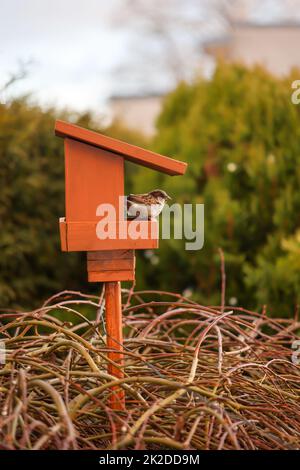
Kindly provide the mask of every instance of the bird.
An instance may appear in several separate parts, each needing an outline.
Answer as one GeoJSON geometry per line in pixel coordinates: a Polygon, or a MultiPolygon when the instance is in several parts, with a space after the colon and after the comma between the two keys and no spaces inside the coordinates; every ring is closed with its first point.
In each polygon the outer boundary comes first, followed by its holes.
{"type": "Polygon", "coordinates": [[[158,216],[161,212],[167,200],[170,200],[171,198],[165,191],[158,189],[142,194],[129,194],[127,197],[127,219],[151,220],[158,216]]]}

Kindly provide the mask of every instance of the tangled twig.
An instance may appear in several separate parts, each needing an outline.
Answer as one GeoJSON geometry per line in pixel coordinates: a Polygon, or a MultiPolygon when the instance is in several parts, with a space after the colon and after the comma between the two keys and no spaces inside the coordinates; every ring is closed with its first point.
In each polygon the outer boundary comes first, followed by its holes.
{"type": "Polygon", "coordinates": [[[220,308],[203,306],[180,295],[167,292],[146,291],[136,292],[131,289],[123,292],[125,339],[124,345],[125,365],[125,378],[117,380],[107,373],[107,351],[103,315],[103,302],[94,296],[68,291],[56,295],[46,301],[41,308],[31,312],[6,312],[1,313],[0,338],[6,346],[6,363],[0,366],[0,447],[4,449],[96,449],[151,448],[198,449],[300,449],[300,369],[291,360],[291,346],[300,330],[298,319],[276,319],[240,308],[226,307],[224,294],[220,308]],[[113,411],[108,407],[109,396],[113,387],[123,387],[126,393],[126,411],[113,411]],[[63,320],[67,313],[68,321],[63,320]]]}

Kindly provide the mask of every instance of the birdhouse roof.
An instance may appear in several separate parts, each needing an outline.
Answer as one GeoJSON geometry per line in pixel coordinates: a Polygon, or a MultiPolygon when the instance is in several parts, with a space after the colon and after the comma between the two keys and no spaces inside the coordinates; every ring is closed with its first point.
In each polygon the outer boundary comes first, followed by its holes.
{"type": "Polygon", "coordinates": [[[124,159],[143,166],[171,175],[182,175],[186,172],[187,165],[185,162],[179,161],[153,152],[139,147],[95,132],[61,120],[57,120],[55,126],[55,134],[60,137],[73,139],[95,147],[103,149],[122,156],[124,159]]]}

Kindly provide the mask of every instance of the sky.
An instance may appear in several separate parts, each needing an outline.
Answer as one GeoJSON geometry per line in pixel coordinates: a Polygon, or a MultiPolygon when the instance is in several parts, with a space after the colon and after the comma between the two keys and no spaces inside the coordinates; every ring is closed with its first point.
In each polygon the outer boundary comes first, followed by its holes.
{"type": "MultiPolygon", "coordinates": [[[[61,108],[66,107],[81,111],[88,109],[100,112],[105,110],[105,102],[109,96],[135,90],[139,76],[134,77],[134,72],[145,67],[144,75],[148,77],[143,86],[156,88],[155,77],[168,76],[160,71],[164,56],[160,57],[160,63],[154,46],[148,60],[151,66],[148,75],[146,55],[148,44],[143,36],[138,34],[132,35],[131,26],[131,11],[124,10],[124,0],[0,0],[0,15],[1,19],[0,38],[0,90],[12,74],[18,72],[23,64],[27,64],[27,76],[11,88],[9,92],[0,94],[0,100],[5,101],[10,93],[32,93],[33,99],[43,105],[54,105],[61,108]],[[132,75],[124,76],[118,70],[124,62],[129,64],[133,60],[132,75]],[[144,55],[144,64],[139,62],[144,55]]],[[[281,0],[260,0],[258,3],[262,9],[261,18],[269,17],[277,11],[281,0]]],[[[182,0],[183,11],[187,11],[187,0],[182,0]]],[[[163,0],[148,0],[150,5],[163,0]]],[[[194,0],[202,6],[206,0],[194,0]]],[[[168,0],[171,5],[176,0],[168,0]]],[[[288,0],[293,3],[299,0],[288,0]]]]}
{"type": "Polygon", "coordinates": [[[17,86],[22,92],[33,92],[34,99],[46,105],[55,105],[83,110],[90,107],[97,109],[110,94],[114,92],[111,81],[110,70],[114,68],[126,51],[126,35],[124,31],[112,30],[110,17],[119,0],[0,0],[1,27],[0,32],[0,87],[6,82],[11,74],[20,71],[20,63],[26,63],[28,74],[17,86]]]}
{"type": "MultiPolygon", "coordinates": [[[[44,105],[54,105],[62,108],[67,107],[82,111],[86,109],[99,110],[105,107],[105,101],[112,95],[141,93],[149,88],[151,92],[170,88],[167,72],[161,72],[164,57],[158,57],[155,42],[151,44],[152,54],[149,49],[149,45],[140,29],[134,16],[126,6],[125,0],[0,0],[0,15],[1,19],[0,38],[0,90],[12,74],[22,69],[25,65],[27,76],[18,82],[0,97],[2,101],[9,98],[9,94],[24,93],[32,93],[35,100],[44,105]]],[[[170,5],[180,4],[182,10],[188,11],[186,0],[168,0],[170,5]]],[[[148,0],[150,5],[159,4],[161,0],[148,0]]],[[[196,1],[200,5],[207,0],[187,0],[191,2],[196,1]]]]}

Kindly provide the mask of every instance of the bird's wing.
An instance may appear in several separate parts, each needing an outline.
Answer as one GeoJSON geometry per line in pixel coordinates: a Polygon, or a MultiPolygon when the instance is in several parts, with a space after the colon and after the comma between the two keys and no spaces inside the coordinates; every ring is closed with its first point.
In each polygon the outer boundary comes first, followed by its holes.
{"type": "Polygon", "coordinates": [[[144,204],[142,205],[147,204],[145,197],[148,195],[146,194],[129,194],[128,198],[127,196],[127,201],[129,201],[131,203],[144,204]]]}

